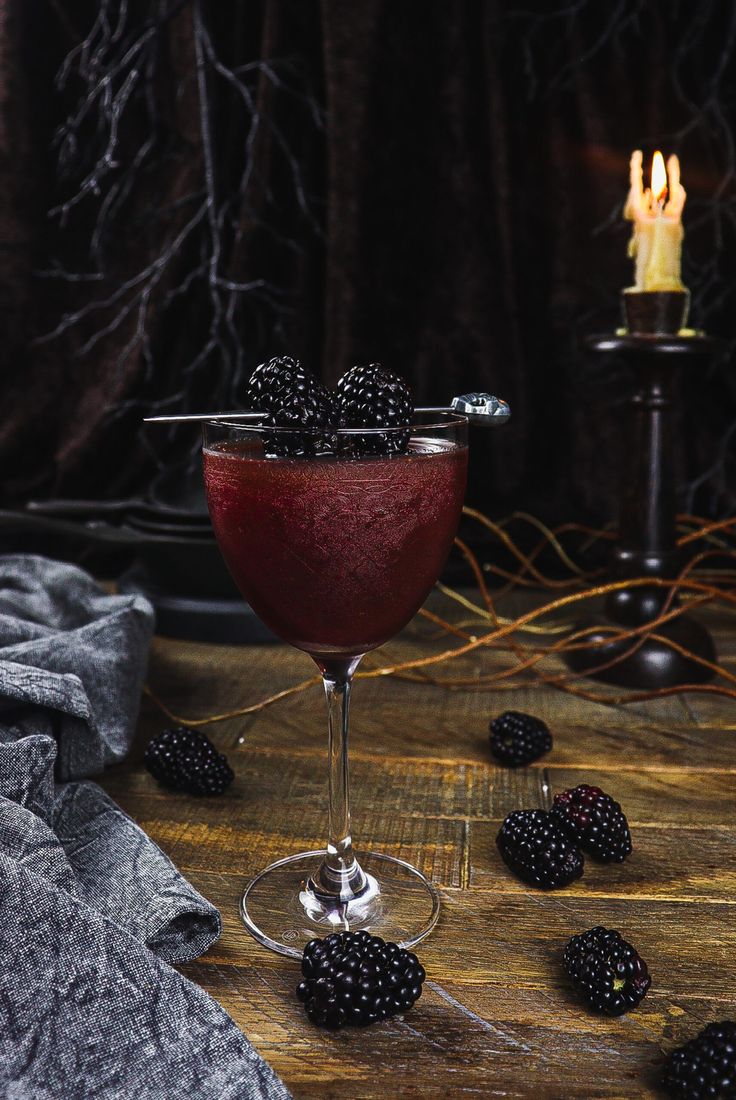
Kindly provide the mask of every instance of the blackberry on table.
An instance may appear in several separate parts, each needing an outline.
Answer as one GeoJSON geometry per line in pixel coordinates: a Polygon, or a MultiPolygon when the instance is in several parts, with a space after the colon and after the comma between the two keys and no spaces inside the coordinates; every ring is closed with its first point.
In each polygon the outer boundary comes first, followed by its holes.
{"type": "Polygon", "coordinates": [[[235,777],[225,755],[219,752],[203,732],[182,727],[165,730],[151,740],[145,752],[144,763],[151,775],[163,786],[195,795],[219,795],[230,785],[235,777]]]}
{"type": "Polygon", "coordinates": [[[594,1010],[610,1016],[618,1016],[636,1007],[644,997],[651,983],[647,965],[632,946],[617,931],[598,926],[584,933],[572,937],[565,948],[563,961],[565,969],[577,990],[594,1010]]]}
{"type": "Polygon", "coordinates": [[[366,366],[355,366],[342,375],[337,385],[337,409],[340,427],[351,429],[407,428],[407,431],[376,432],[354,435],[351,440],[353,453],[357,455],[396,455],[406,453],[410,434],[409,428],[415,410],[410,391],[405,381],[398,375],[384,368],[380,364],[374,363],[366,366]]]}
{"type": "Polygon", "coordinates": [[[516,810],[506,817],[497,836],[497,845],[504,861],[515,874],[525,882],[543,889],[557,889],[568,885],[582,875],[584,868],[584,860],[580,850],[549,814],[541,810],[516,810]]]}
{"type": "Polygon", "coordinates": [[[334,453],[336,416],[335,399],[328,389],[296,360],[284,356],[272,359],[256,368],[250,378],[247,390],[248,403],[255,409],[265,413],[264,424],[270,427],[296,429],[289,432],[265,432],[263,438],[266,454],[273,457],[309,457],[334,453]]]}
{"type": "Polygon", "coordinates": [[[298,999],[303,1002],[308,1017],[317,1025],[332,1028],[339,1028],[345,1025],[365,1025],[407,1011],[421,995],[425,971],[414,954],[365,931],[335,933],[323,939],[312,939],[304,948],[302,963],[303,978],[296,990],[298,999]]]}
{"type": "Polygon", "coordinates": [[[543,721],[531,715],[515,711],[507,711],[490,721],[490,745],[492,754],[501,764],[511,767],[517,767],[529,764],[551,750],[553,742],[549,729],[543,721]]]}
{"type": "Polygon", "coordinates": [[[663,1089],[672,1100],[733,1100],[736,1096],[736,1021],[722,1021],[709,1024],[696,1037],[677,1049],[670,1055],[662,1077],[663,1089]]]}
{"type": "Polygon", "coordinates": [[[601,862],[622,862],[633,851],[628,823],[619,803],[599,788],[586,785],[580,785],[575,788],[564,791],[555,796],[551,814],[588,855],[601,862]]]}

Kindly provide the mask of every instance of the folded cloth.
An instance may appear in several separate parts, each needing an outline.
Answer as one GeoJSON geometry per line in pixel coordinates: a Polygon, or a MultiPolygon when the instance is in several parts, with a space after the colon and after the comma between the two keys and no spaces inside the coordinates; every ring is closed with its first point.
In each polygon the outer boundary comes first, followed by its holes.
{"type": "Polygon", "coordinates": [[[169,963],[189,962],[203,954],[220,936],[222,928],[220,913],[196,891],[138,825],[121,810],[97,784],[88,781],[63,784],[58,787],[53,810],[53,829],[75,874],[77,894],[99,911],[119,923],[169,963]]]}
{"type": "Polygon", "coordinates": [[[134,733],[153,622],[152,608],[143,597],[106,595],[89,575],[74,566],[31,555],[7,555],[0,560],[0,720],[15,728],[13,736],[43,732],[55,735],[58,745],[57,776],[63,780],[98,774],[108,764],[121,760],[129,749],[134,733]]]}
{"type": "Polygon", "coordinates": [[[168,858],[96,783],[81,778],[122,757],[132,741],[153,622],[151,606],[138,596],[106,596],[86,573],[73,566],[33,556],[0,556],[0,959],[0,1096],[41,1100],[127,1100],[131,1098],[288,1098],[286,1089],[215,1000],[166,965],[193,960],[209,948],[221,933],[220,913],[185,880],[168,858]]]}

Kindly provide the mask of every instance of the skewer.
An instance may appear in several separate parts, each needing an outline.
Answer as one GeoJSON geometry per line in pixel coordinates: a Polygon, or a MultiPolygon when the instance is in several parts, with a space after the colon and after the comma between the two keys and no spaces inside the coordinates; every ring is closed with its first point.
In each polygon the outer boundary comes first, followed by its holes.
{"type": "MultiPolygon", "coordinates": [[[[453,398],[449,406],[423,407],[415,409],[416,414],[454,413],[466,416],[471,423],[487,427],[498,426],[506,422],[510,417],[511,413],[508,403],[488,393],[473,392],[453,398]]],[[[156,416],[144,418],[144,423],[192,423],[216,420],[223,420],[245,422],[261,419],[267,414],[255,411],[232,411],[207,413],[156,416]]]]}

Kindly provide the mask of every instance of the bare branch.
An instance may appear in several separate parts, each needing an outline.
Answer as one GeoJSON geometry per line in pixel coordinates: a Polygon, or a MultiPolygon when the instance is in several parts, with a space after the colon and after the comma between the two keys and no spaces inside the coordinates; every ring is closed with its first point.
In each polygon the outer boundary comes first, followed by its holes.
{"type": "Polygon", "coordinates": [[[54,138],[61,195],[49,214],[59,227],[59,254],[38,275],[70,286],[101,283],[101,292],[68,309],[38,343],[72,338],[79,359],[98,353],[102,345],[115,347],[112,393],[132,357],[137,357],[146,398],[124,397],[109,414],[116,418],[132,408],[185,408],[195,380],[205,377],[212,402],[230,398],[248,362],[242,341],[243,318],[282,312],[286,306],[282,290],[262,276],[236,277],[246,226],[267,232],[279,244],[298,250],[299,243],[283,233],[268,179],[257,163],[258,136],[264,133],[288,174],[294,204],[317,232],[320,228],[301,165],[283,130],[264,108],[259,91],[264,81],[270,87],[269,102],[288,95],[316,128],[322,126],[323,108],[303,87],[294,65],[271,58],[225,63],[210,27],[210,12],[202,0],[154,0],[143,19],[126,0],[101,0],[86,36],[71,49],[56,77],[60,94],[77,96],[54,138]],[[153,353],[153,342],[187,302],[192,305],[187,321],[192,337],[186,362],[165,364],[153,353]],[[244,136],[240,150],[219,148],[214,121],[231,112],[244,136]],[[63,256],[73,228],[77,240],[85,232],[90,258],[78,268],[63,256]],[[188,32],[193,48],[194,66],[177,76],[170,54],[180,55],[188,32]],[[194,98],[198,134],[193,139],[191,107],[194,98]],[[143,247],[130,248],[133,233],[143,247]],[[136,252],[144,259],[135,267],[136,252]]]}

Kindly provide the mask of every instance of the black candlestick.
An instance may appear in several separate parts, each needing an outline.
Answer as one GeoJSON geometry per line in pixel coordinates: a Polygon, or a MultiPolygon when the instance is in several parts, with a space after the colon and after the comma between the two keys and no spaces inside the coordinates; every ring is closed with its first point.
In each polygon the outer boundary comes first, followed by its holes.
{"type": "MultiPolygon", "coordinates": [[[[676,517],[674,471],[674,443],[671,419],[677,368],[700,367],[713,349],[714,341],[704,336],[626,335],[588,336],[584,346],[596,353],[621,355],[634,370],[638,382],[630,403],[629,436],[625,452],[619,535],[611,560],[612,579],[651,577],[661,579],[675,579],[686,561],[676,544],[676,517]]],[[[655,638],[638,636],[611,642],[611,627],[631,629],[653,621],[662,611],[670,593],[666,587],[645,585],[613,591],[606,599],[603,619],[579,640],[601,643],[566,652],[567,667],[610,683],[647,690],[710,680],[712,671],[655,638]],[[598,673],[595,669],[633,650],[629,655],[598,673]]],[[[706,628],[686,614],[681,614],[653,631],[703,659],[715,662],[714,644],[706,628]]],[[[676,595],[669,606],[678,607],[676,595]]]]}

